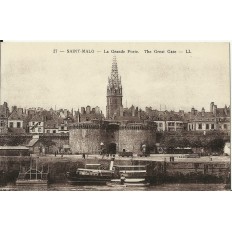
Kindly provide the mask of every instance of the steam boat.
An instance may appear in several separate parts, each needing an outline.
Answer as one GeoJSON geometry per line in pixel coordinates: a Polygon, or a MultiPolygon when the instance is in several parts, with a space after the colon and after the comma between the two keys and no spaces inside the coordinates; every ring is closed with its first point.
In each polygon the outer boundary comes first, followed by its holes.
{"type": "Polygon", "coordinates": [[[68,172],[66,173],[67,181],[68,183],[73,184],[82,184],[87,185],[85,184],[96,185],[105,185],[107,181],[109,181],[113,178],[114,178],[113,164],[113,160],[111,160],[110,166],[109,170],[105,170],[103,166],[100,164],[87,164],[86,163],[85,168],[77,168],[76,172],[68,172]]]}

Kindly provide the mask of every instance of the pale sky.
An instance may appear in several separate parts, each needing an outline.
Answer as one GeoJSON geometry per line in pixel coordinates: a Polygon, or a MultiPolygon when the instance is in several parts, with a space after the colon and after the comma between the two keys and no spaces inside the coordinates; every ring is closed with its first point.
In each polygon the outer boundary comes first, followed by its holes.
{"type": "Polygon", "coordinates": [[[199,110],[203,107],[208,111],[210,103],[213,100],[218,107],[230,106],[229,51],[229,43],[126,43],[31,43],[22,43],[4,42],[1,49],[2,53],[1,67],[2,79],[1,102],[7,101],[10,106],[15,105],[19,107],[42,107],[48,109],[53,108],[64,108],[76,110],[82,106],[90,105],[92,107],[99,106],[105,115],[107,79],[110,74],[113,55],[116,55],[119,72],[122,78],[123,94],[123,107],[134,105],[143,108],[150,106],[154,109],[164,109],[177,111],[181,108],[188,112],[193,106],[199,110]],[[67,49],[92,49],[95,53],[67,53],[67,49]],[[112,53],[111,50],[124,50],[126,53],[112,53]],[[137,50],[139,53],[128,53],[128,50],[137,50]],[[167,50],[172,50],[178,53],[167,53],[167,50]],[[155,54],[154,50],[165,52],[155,54]],[[144,50],[150,50],[152,53],[145,53],[144,50]],[[58,49],[58,53],[53,53],[54,49],[58,49]],[[192,53],[185,53],[189,49],[192,53]],[[110,53],[104,53],[107,49],[110,53]]]}

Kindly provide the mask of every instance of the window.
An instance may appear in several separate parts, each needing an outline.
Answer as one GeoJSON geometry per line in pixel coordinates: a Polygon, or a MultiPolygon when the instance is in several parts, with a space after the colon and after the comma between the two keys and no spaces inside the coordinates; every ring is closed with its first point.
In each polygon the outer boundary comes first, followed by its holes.
{"type": "Polygon", "coordinates": [[[0,123],[1,128],[2,127],[4,126],[4,122],[2,120],[0,123]]]}
{"type": "Polygon", "coordinates": [[[19,122],[17,122],[17,128],[20,128],[21,127],[21,123],[19,122]]]}
{"type": "Polygon", "coordinates": [[[38,128],[38,132],[41,132],[41,128],[38,128]]]}
{"type": "Polygon", "coordinates": [[[47,130],[47,133],[50,133],[50,130],[47,130]]]}
{"type": "Polygon", "coordinates": [[[8,127],[13,128],[13,122],[10,122],[9,126],[10,124],[10,126],[8,127]]]}
{"type": "Polygon", "coordinates": [[[38,122],[38,125],[41,125],[41,122],[38,122]]]}
{"type": "Polygon", "coordinates": [[[214,124],[211,124],[211,129],[214,129],[214,124]]]}
{"type": "Polygon", "coordinates": [[[227,129],[227,124],[224,124],[224,129],[227,129]]]}
{"type": "Polygon", "coordinates": [[[209,129],[209,124],[206,124],[206,129],[209,129]]]}
{"type": "Polygon", "coordinates": [[[202,129],[202,124],[200,122],[198,125],[198,129],[202,129]]]}
{"type": "Polygon", "coordinates": [[[53,133],[56,133],[56,130],[53,130],[53,133]]]}
{"type": "Polygon", "coordinates": [[[32,125],[35,125],[35,122],[32,122],[32,125]]]}
{"type": "Polygon", "coordinates": [[[33,127],[32,132],[35,132],[35,128],[34,129],[33,127]]]}
{"type": "Polygon", "coordinates": [[[61,126],[61,130],[64,130],[64,126],[61,126]]]}

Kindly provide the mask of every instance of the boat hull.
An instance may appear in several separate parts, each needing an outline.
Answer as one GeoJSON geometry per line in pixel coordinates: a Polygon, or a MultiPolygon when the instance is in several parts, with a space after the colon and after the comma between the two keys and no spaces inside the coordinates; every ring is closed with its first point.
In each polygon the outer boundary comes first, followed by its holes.
{"type": "Polygon", "coordinates": [[[121,179],[113,179],[109,182],[107,182],[107,185],[110,186],[122,186],[127,187],[131,186],[138,187],[148,186],[151,184],[145,180],[147,179],[139,178],[132,178],[130,179],[126,179],[122,181],[121,179]]]}
{"type": "Polygon", "coordinates": [[[110,181],[111,179],[110,177],[106,178],[108,177],[103,177],[87,176],[74,176],[72,177],[67,177],[67,182],[71,184],[75,184],[88,185],[105,185],[107,181],[110,181]]]}

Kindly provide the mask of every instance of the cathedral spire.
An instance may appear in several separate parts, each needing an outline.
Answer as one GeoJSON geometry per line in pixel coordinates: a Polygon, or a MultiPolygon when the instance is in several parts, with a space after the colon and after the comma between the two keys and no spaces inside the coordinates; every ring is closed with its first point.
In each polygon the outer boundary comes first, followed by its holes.
{"type": "Polygon", "coordinates": [[[118,80],[118,68],[117,63],[116,56],[113,56],[112,68],[111,73],[111,79],[113,79],[116,80],[114,79],[118,80]]]}
{"type": "Polygon", "coordinates": [[[107,94],[107,105],[106,109],[107,113],[107,118],[113,118],[116,116],[122,116],[123,112],[122,97],[122,91],[121,76],[119,76],[118,71],[118,67],[117,63],[116,56],[113,56],[112,67],[110,77],[108,77],[107,94]]]}

